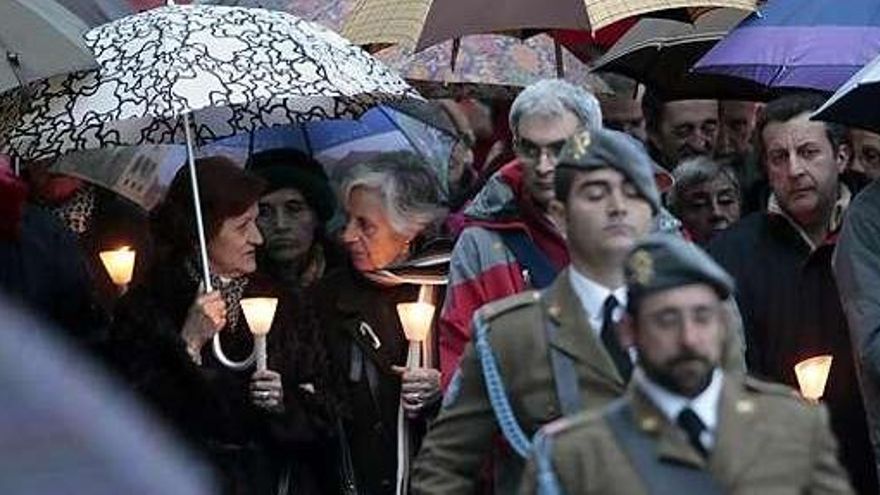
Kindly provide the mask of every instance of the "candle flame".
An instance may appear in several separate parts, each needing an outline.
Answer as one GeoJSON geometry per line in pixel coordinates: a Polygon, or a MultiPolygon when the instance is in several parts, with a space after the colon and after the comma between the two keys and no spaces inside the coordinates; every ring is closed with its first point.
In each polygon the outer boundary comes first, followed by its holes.
{"type": "Polygon", "coordinates": [[[132,250],[129,246],[124,246],[115,250],[102,251],[98,254],[113,283],[119,286],[124,286],[131,282],[136,256],[136,252],[132,250]]]}

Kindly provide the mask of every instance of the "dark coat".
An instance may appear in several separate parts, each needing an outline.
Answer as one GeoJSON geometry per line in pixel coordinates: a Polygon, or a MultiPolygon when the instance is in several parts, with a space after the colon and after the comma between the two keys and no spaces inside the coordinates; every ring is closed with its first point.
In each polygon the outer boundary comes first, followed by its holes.
{"type": "Polygon", "coordinates": [[[780,215],[757,212],[748,216],[713,240],[708,249],[718,262],[733,275],[737,283],[736,298],[742,314],[746,339],[748,368],[752,374],[797,388],[798,384],[793,368],[800,360],[819,354],[832,354],[834,359],[823,401],[829,406],[832,427],[840,443],[842,462],[848,470],[855,486],[862,493],[877,493],[877,484],[861,395],[859,391],[849,333],[831,268],[831,256],[835,246],[832,238],[813,252],[788,220],[780,215]]]}
{"type": "MultiPolygon", "coordinates": [[[[190,358],[180,335],[187,312],[195,297],[197,286],[182,267],[161,267],[157,267],[148,278],[119,301],[107,350],[109,358],[136,390],[199,452],[204,453],[215,466],[227,494],[277,494],[280,473],[287,464],[293,463],[300,493],[324,493],[335,491],[333,473],[308,472],[305,462],[335,470],[333,462],[325,462],[323,445],[333,445],[334,420],[328,410],[320,405],[324,379],[304,365],[309,359],[292,353],[297,348],[292,319],[291,299],[270,288],[251,280],[245,295],[274,295],[280,299],[272,329],[268,336],[268,368],[282,374],[286,412],[276,416],[256,408],[249,401],[248,389],[252,369],[240,372],[229,370],[216,361],[208,343],[202,350],[203,365],[197,367],[190,358]],[[300,384],[312,383],[317,391],[314,395],[302,390],[300,384]],[[330,488],[315,486],[316,480],[327,481],[330,488]]],[[[224,349],[231,359],[241,359],[251,351],[252,339],[242,314],[235,329],[225,327],[221,333],[224,349]]]]}
{"type": "MultiPolygon", "coordinates": [[[[408,345],[396,311],[396,303],[417,301],[420,287],[408,284],[388,287],[379,286],[359,275],[350,267],[344,267],[329,274],[317,285],[313,294],[322,327],[327,333],[332,361],[344,380],[348,413],[345,425],[359,492],[371,495],[394,494],[397,464],[397,418],[401,383],[398,375],[391,370],[392,365],[405,366],[408,345]],[[379,342],[377,346],[366,329],[361,333],[362,323],[368,325],[379,342]]],[[[418,443],[423,432],[423,424],[416,423],[414,443],[418,443]]]]}

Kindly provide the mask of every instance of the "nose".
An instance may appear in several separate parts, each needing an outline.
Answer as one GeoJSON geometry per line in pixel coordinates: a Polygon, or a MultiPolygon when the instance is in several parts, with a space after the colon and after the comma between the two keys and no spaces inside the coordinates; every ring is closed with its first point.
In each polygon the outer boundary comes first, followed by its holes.
{"type": "Polygon", "coordinates": [[[682,347],[689,349],[694,349],[697,347],[698,343],[702,336],[703,329],[695,324],[692,317],[685,317],[681,329],[680,338],[682,347]]]}
{"type": "Polygon", "coordinates": [[[250,232],[250,237],[249,242],[253,245],[258,246],[263,244],[264,240],[262,234],[256,224],[257,223],[253,223],[250,232]]]}
{"type": "Polygon", "coordinates": [[[545,175],[552,172],[554,169],[555,162],[555,158],[552,153],[552,152],[545,148],[541,148],[537,163],[535,168],[538,173],[542,175],[545,175]]]}
{"type": "Polygon", "coordinates": [[[353,220],[348,220],[343,230],[341,238],[343,243],[349,244],[355,242],[357,238],[356,228],[353,220]]]}
{"type": "Polygon", "coordinates": [[[790,159],[788,170],[788,175],[791,177],[796,177],[805,173],[806,167],[805,169],[806,163],[799,156],[795,155],[794,157],[790,159]]]}
{"type": "Polygon", "coordinates": [[[627,208],[626,209],[627,202],[621,189],[615,187],[608,196],[608,201],[607,205],[609,214],[612,216],[622,216],[626,214],[627,208]]]}

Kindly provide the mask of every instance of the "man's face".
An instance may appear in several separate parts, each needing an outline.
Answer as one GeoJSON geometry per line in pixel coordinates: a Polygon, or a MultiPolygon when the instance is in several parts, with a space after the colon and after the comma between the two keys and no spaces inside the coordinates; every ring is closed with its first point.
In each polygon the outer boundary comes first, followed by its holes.
{"type": "Polygon", "coordinates": [[[696,156],[712,154],[716,144],[718,128],[718,100],[681,100],[677,101],[666,102],[663,106],[661,119],[656,129],[649,132],[649,137],[653,145],[660,151],[664,164],[668,169],[673,170],[682,160],[696,156]]]}
{"type": "Polygon", "coordinates": [[[782,209],[794,218],[802,226],[811,225],[836,200],[838,191],[838,175],[845,165],[845,156],[833,147],[827,136],[825,123],[808,120],[810,113],[806,112],[786,122],[771,122],[764,127],[761,136],[764,147],[764,159],[770,185],[782,209]]]}
{"type": "Polygon", "coordinates": [[[721,301],[715,291],[706,284],[691,284],[661,291],[642,297],[633,323],[633,331],[641,367],[651,379],[673,392],[688,397],[695,397],[709,384],[713,370],[719,365],[724,332],[721,301]]]}
{"type": "Polygon", "coordinates": [[[301,192],[292,188],[283,188],[264,195],[259,201],[259,212],[257,223],[264,238],[266,254],[273,261],[277,263],[293,263],[301,259],[311,248],[314,240],[314,235],[318,224],[316,214],[309,206],[301,192]]]}
{"type": "Polygon", "coordinates": [[[560,116],[527,115],[521,118],[517,126],[517,134],[515,148],[517,155],[524,165],[527,190],[540,208],[546,209],[554,196],[554,174],[558,161],[559,154],[567,139],[571,137],[580,127],[580,122],[574,113],[566,111],[560,116]]]}
{"type": "Polygon", "coordinates": [[[603,125],[608,128],[626,133],[643,143],[647,142],[647,134],[643,112],[641,103],[641,99],[635,99],[624,96],[620,97],[614,96],[604,96],[599,98],[603,119],[603,125]]]}
{"type": "Polygon", "coordinates": [[[880,178],[880,135],[872,132],[856,129],[851,129],[850,134],[854,153],[852,169],[864,173],[872,179],[880,178]]]}
{"type": "Polygon", "coordinates": [[[730,179],[722,173],[713,179],[679,190],[679,205],[677,213],[684,226],[692,233],[695,243],[706,244],[718,232],[728,228],[740,218],[741,206],[739,191],[730,179]]]}
{"type": "Polygon", "coordinates": [[[566,204],[554,200],[552,210],[559,225],[563,227],[574,264],[588,267],[621,262],[634,244],[648,233],[652,224],[652,211],[650,206],[626,176],[610,167],[577,173],[571,185],[566,204]]]}
{"type": "Polygon", "coordinates": [[[759,104],[755,102],[732,100],[724,100],[719,103],[720,129],[717,144],[717,155],[722,156],[729,156],[749,153],[753,150],[752,137],[755,129],[759,104]]]}

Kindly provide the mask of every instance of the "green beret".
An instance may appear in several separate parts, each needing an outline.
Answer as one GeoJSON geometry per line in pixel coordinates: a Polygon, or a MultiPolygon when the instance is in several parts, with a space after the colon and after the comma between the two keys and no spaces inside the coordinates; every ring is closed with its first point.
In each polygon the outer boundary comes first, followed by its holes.
{"type": "Polygon", "coordinates": [[[660,196],[654,178],[654,163],[640,143],[625,133],[603,128],[590,131],[582,131],[571,137],[561,151],[557,166],[587,170],[603,168],[611,168],[621,173],[629,179],[639,192],[651,206],[655,214],[660,210],[661,205],[660,196]]]}
{"type": "Polygon", "coordinates": [[[704,251],[696,245],[676,235],[668,234],[652,234],[636,244],[625,260],[624,270],[628,293],[629,304],[633,304],[646,295],[658,291],[702,282],[712,287],[721,299],[727,299],[734,291],[734,282],[731,276],[704,251]]]}
{"type": "Polygon", "coordinates": [[[303,152],[293,149],[272,149],[252,154],[245,167],[266,180],[269,185],[266,194],[285,188],[295,189],[302,194],[309,207],[313,209],[321,222],[326,222],[334,215],[336,204],[335,193],[321,164],[303,152]]]}

